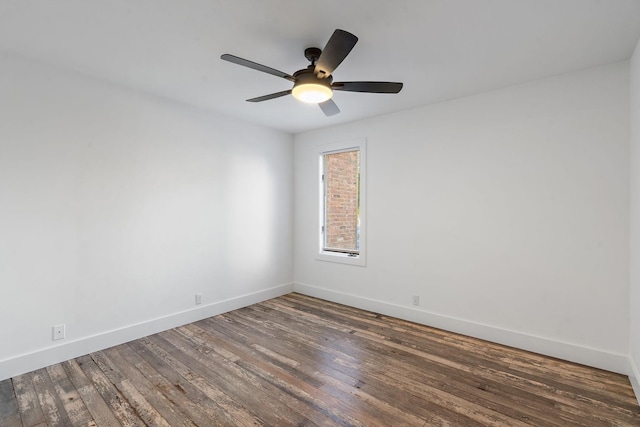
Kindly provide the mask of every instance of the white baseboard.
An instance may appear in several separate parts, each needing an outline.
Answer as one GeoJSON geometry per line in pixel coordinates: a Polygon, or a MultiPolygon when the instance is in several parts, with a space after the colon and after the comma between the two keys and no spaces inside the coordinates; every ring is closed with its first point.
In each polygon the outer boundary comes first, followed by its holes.
{"type": "Polygon", "coordinates": [[[633,388],[636,398],[640,405],[640,366],[637,365],[632,357],[629,357],[629,372],[628,376],[633,388]]]}
{"type": "Polygon", "coordinates": [[[56,346],[46,348],[0,361],[0,381],[5,379],[77,357],[147,336],[192,322],[244,307],[289,293],[293,291],[293,284],[290,283],[202,306],[113,330],[67,342],[56,346]]]}
{"type": "Polygon", "coordinates": [[[442,315],[410,307],[402,306],[305,284],[294,283],[294,291],[303,294],[351,306],[457,333],[557,358],[622,374],[629,375],[629,360],[628,356],[531,335],[465,320],[442,315]]]}

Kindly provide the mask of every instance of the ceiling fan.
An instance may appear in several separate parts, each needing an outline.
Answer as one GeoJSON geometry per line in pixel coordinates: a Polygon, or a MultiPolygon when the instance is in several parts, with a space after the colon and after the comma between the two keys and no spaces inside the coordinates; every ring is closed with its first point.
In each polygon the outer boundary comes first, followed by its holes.
{"type": "Polygon", "coordinates": [[[220,59],[286,79],[294,83],[292,89],[249,99],[248,102],[259,102],[277,98],[291,94],[298,100],[309,103],[317,103],[326,116],[330,116],[340,113],[339,108],[332,99],[334,90],[341,91],[376,93],[399,93],[404,83],[372,81],[334,82],[332,74],[351,51],[359,39],[356,36],[343,30],[336,29],[323,50],[313,47],[304,50],[305,56],[311,63],[308,67],[297,71],[291,75],[264,65],[259,64],[230,54],[223,54],[220,59]]]}

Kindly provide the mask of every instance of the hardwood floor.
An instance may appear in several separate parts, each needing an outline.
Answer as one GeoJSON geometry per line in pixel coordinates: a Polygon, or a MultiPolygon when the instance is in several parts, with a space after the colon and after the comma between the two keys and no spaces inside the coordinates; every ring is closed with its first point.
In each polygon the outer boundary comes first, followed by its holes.
{"type": "Polygon", "coordinates": [[[627,377],[542,356],[297,294],[291,294],[55,365],[0,382],[0,426],[235,426],[240,425],[469,426],[640,426],[640,409],[627,377]]]}

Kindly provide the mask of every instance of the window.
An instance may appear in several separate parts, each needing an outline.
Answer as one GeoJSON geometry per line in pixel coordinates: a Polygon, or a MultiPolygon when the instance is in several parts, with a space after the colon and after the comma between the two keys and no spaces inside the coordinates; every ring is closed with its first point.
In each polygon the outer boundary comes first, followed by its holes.
{"type": "Polygon", "coordinates": [[[364,266],[365,215],[365,167],[365,146],[364,139],[342,143],[320,146],[320,239],[318,259],[328,261],[364,266]]]}

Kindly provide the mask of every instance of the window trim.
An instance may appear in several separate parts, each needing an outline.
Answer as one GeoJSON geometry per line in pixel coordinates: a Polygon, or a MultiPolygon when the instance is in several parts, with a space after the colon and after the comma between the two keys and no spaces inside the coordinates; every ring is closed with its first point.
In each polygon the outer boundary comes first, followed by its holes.
{"type": "Polygon", "coordinates": [[[328,144],[318,145],[318,208],[317,251],[315,259],[320,261],[324,261],[366,267],[366,153],[366,138],[359,138],[350,140],[328,144]],[[360,223],[359,254],[355,256],[352,254],[335,251],[327,251],[323,250],[323,232],[325,209],[324,202],[324,184],[322,180],[323,170],[323,155],[343,152],[359,150],[360,154],[360,223]]]}

